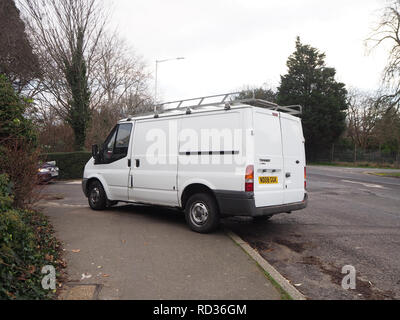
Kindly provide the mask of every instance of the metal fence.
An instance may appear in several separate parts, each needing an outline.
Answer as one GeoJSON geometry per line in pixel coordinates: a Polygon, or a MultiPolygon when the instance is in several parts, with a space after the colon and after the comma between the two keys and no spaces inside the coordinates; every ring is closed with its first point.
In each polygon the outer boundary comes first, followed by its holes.
{"type": "Polygon", "coordinates": [[[363,162],[383,164],[388,164],[393,165],[398,167],[400,164],[400,157],[399,153],[393,152],[370,151],[366,151],[354,149],[353,150],[340,148],[332,148],[331,150],[319,153],[313,157],[312,161],[317,162],[349,162],[358,163],[363,162]]]}

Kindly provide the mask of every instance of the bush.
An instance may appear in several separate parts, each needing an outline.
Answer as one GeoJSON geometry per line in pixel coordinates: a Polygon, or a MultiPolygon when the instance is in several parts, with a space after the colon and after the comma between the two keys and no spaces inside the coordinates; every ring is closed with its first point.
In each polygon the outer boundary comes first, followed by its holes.
{"type": "Polygon", "coordinates": [[[11,137],[16,138],[23,138],[29,140],[29,144],[34,148],[37,142],[37,134],[36,129],[31,120],[27,119],[24,115],[28,106],[31,103],[16,93],[12,86],[4,75],[0,74],[0,140],[4,141],[11,137]]]}
{"type": "Polygon", "coordinates": [[[50,299],[55,296],[55,292],[43,289],[41,283],[43,276],[41,272],[43,266],[52,265],[56,268],[65,264],[59,259],[59,250],[60,246],[53,234],[53,230],[46,217],[39,213],[31,211],[15,209],[10,209],[13,199],[10,193],[10,184],[6,175],[0,175],[0,299],[50,299]]]}
{"type": "Polygon", "coordinates": [[[93,155],[89,152],[73,152],[71,153],[51,153],[42,155],[41,158],[44,161],[56,161],[57,165],[60,170],[60,174],[59,179],[82,179],[83,175],[84,168],[86,164],[93,155]]]}
{"type": "Polygon", "coordinates": [[[12,186],[14,198],[14,205],[19,208],[31,208],[38,199],[39,195],[37,187],[37,174],[39,158],[39,149],[33,149],[29,141],[22,138],[17,139],[10,139],[0,145],[0,174],[5,173],[9,176],[12,186]]]}

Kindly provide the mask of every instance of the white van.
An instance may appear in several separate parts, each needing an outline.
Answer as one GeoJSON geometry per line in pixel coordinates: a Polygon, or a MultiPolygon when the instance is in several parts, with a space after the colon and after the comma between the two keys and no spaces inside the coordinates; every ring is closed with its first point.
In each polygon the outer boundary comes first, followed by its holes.
{"type": "Polygon", "coordinates": [[[90,207],[95,210],[102,210],[119,202],[134,203],[175,207],[184,210],[187,223],[195,232],[206,233],[213,231],[218,225],[220,217],[239,216],[250,216],[256,219],[268,219],[276,214],[303,209],[307,206],[305,143],[300,119],[294,115],[301,114],[301,106],[282,107],[266,101],[254,99],[227,102],[230,94],[175,102],[162,105],[164,112],[121,120],[111,132],[101,147],[93,146],[93,157],[85,166],[82,189],[88,198],[90,207]],[[176,108],[167,110],[165,106],[177,104],[176,108]],[[206,103],[207,99],[221,99],[216,102],[206,103]]]}

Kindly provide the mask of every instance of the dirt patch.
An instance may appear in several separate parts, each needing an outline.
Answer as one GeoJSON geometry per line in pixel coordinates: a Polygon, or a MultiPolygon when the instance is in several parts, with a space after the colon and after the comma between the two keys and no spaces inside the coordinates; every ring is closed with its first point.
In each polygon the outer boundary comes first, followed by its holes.
{"type": "Polygon", "coordinates": [[[306,245],[303,243],[301,243],[293,242],[287,239],[281,239],[277,238],[279,239],[274,239],[274,243],[275,242],[278,244],[283,245],[287,247],[293,251],[299,253],[303,253],[306,249],[306,245]]]}
{"type": "Polygon", "coordinates": [[[265,251],[273,250],[271,249],[271,245],[272,244],[261,241],[256,240],[252,241],[249,241],[250,246],[256,249],[257,250],[265,251]]]}
{"type": "MultiPolygon", "coordinates": [[[[394,299],[395,294],[391,291],[382,291],[376,288],[368,281],[362,280],[362,276],[357,273],[356,284],[356,289],[352,291],[359,296],[361,293],[361,297],[367,300],[381,300],[394,299]]],[[[300,263],[304,264],[317,266],[322,272],[330,277],[332,283],[341,286],[342,281],[344,276],[341,272],[341,268],[336,267],[332,264],[323,263],[318,257],[312,256],[307,256],[309,257],[304,257],[300,263]]]]}

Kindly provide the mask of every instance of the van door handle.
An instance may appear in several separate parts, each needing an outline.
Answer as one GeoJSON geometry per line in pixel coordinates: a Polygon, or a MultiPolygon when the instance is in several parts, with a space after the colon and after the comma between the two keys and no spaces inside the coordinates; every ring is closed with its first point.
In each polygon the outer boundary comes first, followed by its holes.
{"type": "Polygon", "coordinates": [[[136,159],[135,162],[136,160],[136,168],[139,168],[140,166],[140,159],[136,159]]]}
{"type": "Polygon", "coordinates": [[[286,178],[290,178],[291,177],[291,173],[286,173],[286,178]]]}
{"type": "Polygon", "coordinates": [[[300,164],[300,161],[298,160],[297,159],[296,164],[300,164]]]}

